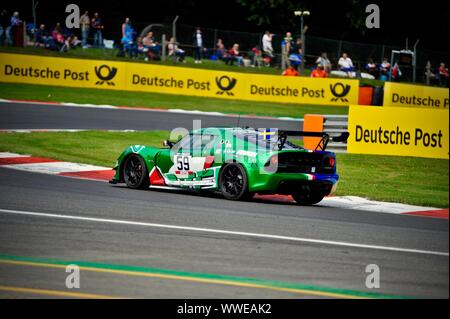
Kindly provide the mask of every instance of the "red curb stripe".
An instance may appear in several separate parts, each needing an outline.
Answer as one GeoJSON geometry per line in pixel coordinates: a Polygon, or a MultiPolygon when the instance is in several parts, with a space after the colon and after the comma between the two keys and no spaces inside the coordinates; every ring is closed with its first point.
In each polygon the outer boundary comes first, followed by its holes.
{"type": "Polygon", "coordinates": [[[449,219],[449,209],[444,209],[440,210],[434,210],[424,211],[408,212],[402,214],[418,216],[429,217],[445,219],[449,219]]]}
{"type": "Polygon", "coordinates": [[[63,172],[58,174],[58,175],[70,177],[84,178],[87,179],[104,180],[108,181],[110,180],[114,177],[115,171],[111,169],[112,170],[99,170],[91,171],[71,172],[63,172]]]}
{"type": "Polygon", "coordinates": [[[255,194],[254,199],[268,201],[279,202],[283,202],[290,203],[294,201],[294,199],[289,195],[279,195],[281,194],[267,195],[255,194]]]}
{"type": "Polygon", "coordinates": [[[33,100],[19,99],[9,99],[6,101],[17,102],[32,103],[41,104],[45,104],[58,105],[62,104],[60,102],[52,101],[33,100]]]}
{"type": "Polygon", "coordinates": [[[0,165],[5,165],[22,164],[43,163],[56,162],[60,162],[58,161],[53,159],[41,157],[11,157],[9,158],[0,158],[0,165]]]}

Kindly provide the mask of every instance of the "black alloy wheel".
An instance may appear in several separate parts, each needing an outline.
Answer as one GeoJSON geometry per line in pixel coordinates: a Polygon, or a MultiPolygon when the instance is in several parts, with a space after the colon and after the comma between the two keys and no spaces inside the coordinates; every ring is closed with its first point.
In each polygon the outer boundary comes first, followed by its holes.
{"type": "Polygon", "coordinates": [[[135,189],[145,189],[149,187],[149,175],[148,170],[146,166],[142,157],[137,155],[132,155],[127,158],[123,168],[123,174],[124,180],[128,187],[135,189]]]}

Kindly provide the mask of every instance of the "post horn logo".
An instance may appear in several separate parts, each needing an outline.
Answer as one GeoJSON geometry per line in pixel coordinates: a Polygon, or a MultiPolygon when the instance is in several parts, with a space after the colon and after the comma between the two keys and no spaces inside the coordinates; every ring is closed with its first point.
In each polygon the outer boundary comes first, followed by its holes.
{"type": "Polygon", "coordinates": [[[343,83],[338,82],[338,83],[333,84],[335,85],[330,84],[330,88],[331,92],[334,96],[335,97],[330,100],[332,101],[336,101],[340,100],[344,102],[348,102],[348,99],[344,97],[347,96],[351,88],[351,86],[347,84],[348,85],[344,85],[343,83]]]}
{"type": "Polygon", "coordinates": [[[96,85],[101,85],[105,82],[109,85],[115,86],[114,82],[111,81],[115,76],[117,72],[117,68],[114,67],[110,68],[109,66],[105,65],[101,65],[98,69],[96,65],[95,70],[96,75],[99,79],[100,80],[96,82],[96,85]],[[102,70],[105,69],[107,70],[107,76],[103,75],[102,70]]]}
{"type": "Polygon", "coordinates": [[[235,95],[231,92],[230,92],[235,86],[237,81],[235,78],[231,78],[225,75],[220,77],[216,77],[216,83],[220,91],[217,91],[216,94],[223,95],[221,94],[225,93],[232,96],[235,95]]]}

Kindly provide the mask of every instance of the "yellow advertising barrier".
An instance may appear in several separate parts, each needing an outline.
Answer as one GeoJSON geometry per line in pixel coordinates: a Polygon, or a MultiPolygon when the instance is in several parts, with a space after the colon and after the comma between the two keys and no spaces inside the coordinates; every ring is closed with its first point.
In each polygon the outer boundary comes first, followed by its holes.
{"type": "Polygon", "coordinates": [[[390,82],[386,82],[384,86],[384,91],[383,106],[404,107],[411,107],[430,108],[445,109],[449,108],[449,88],[441,88],[408,84],[403,84],[390,82]]]}
{"type": "Polygon", "coordinates": [[[449,110],[411,109],[413,108],[357,106],[350,106],[348,128],[350,135],[346,145],[348,153],[393,155],[423,157],[449,159],[449,110]]]}
{"type": "Polygon", "coordinates": [[[182,67],[164,66],[151,64],[50,57],[0,53],[0,81],[6,82],[108,89],[164,93],[220,98],[305,104],[340,105],[357,104],[358,98],[359,82],[355,80],[341,79],[323,79],[300,77],[288,77],[207,70],[182,67]]]}

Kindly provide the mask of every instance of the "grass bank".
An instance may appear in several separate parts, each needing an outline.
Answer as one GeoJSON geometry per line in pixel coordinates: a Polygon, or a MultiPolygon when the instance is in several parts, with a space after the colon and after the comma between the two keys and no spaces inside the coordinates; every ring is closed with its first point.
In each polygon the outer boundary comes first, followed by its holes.
{"type": "MultiPolygon", "coordinates": [[[[340,178],[337,195],[355,195],[377,200],[398,202],[419,205],[447,208],[449,204],[449,160],[404,157],[346,154],[337,154],[337,161],[340,178]]],[[[170,132],[164,131],[140,132],[131,132],[127,133],[115,132],[86,131],[73,133],[49,133],[45,132],[33,133],[0,133],[0,151],[8,151],[47,157],[63,160],[105,166],[113,166],[118,155],[128,146],[134,144],[141,144],[159,147],[164,139],[168,138],[170,132]]]]}

